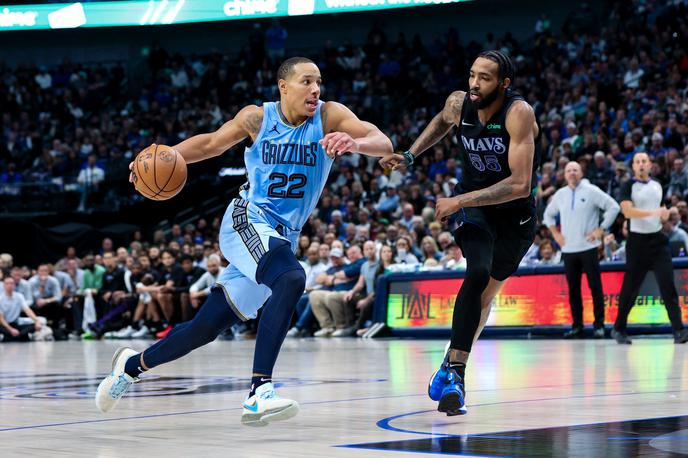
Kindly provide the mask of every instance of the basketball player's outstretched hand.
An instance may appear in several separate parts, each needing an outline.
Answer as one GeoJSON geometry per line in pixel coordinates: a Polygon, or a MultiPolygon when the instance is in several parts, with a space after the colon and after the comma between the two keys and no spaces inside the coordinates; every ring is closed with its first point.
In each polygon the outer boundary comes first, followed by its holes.
{"type": "Polygon", "coordinates": [[[406,168],[406,161],[403,155],[397,154],[393,154],[380,159],[379,163],[383,169],[402,170],[406,168]]]}
{"type": "Polygon", "coordinates": [[[457,212],[460,208],[455,198],[438,198],[435,208],[435,216],[437,221],[443,222],[451,215],[457,212]]]}
{"type": "Polygon", "coordinates": [[[326,134],[320,141],[320,144],[324,147],[328,156],[334,158],[348,152],[356,152],[359,150],[357,142],[347,133],[339,132],[334,132],[326,134]]]}

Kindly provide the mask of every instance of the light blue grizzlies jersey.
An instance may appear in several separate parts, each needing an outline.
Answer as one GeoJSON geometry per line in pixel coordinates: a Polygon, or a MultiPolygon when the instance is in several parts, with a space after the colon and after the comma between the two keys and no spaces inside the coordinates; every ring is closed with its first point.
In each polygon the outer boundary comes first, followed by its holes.
{"type": "Polygon", "coordinates": [[[248,183],[241,187],[241,197],[258,206],[270,216],[291,230],[300,231],[317,204],[321,193],[324,187],[333,162],[318,142],[324,137],[321,113],[323,104],[321,100],[314,115],[298,126],[292,126],[283,121],[278,112],[277,102],[267,102],[263,104],[264,114],[261,128],[252,146],[245,149],[245,162],[248,174],[248,183]]]}

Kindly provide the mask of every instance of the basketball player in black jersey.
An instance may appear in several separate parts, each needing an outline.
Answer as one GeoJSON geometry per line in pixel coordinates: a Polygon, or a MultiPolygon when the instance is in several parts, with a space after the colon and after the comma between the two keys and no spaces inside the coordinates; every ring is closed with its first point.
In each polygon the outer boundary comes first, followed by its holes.
{"type": "Polygon", "coordinates": [[[540,134],[532,107],[511,86],[514,79],[514,69],[510,58],[500,51],[487,51],[480,54],[470,69],[469,92],[456,91],[447,98],[444,109],[436,115],[407,152],[383,159],[380,164],[386,168],[403,168],[412,165],[416,157],[435,144],[457,126],[456,138],[463,167],[463,177],[454,197],[439,199],[436,206],[436,219],[444,221],[454,214],[458,223],[455,238],[467,260],[466,274],[455,303],[450,345],[443,364],[430,380],[429,396],[439,402],[438,410],[453,415],[466,414],[464,384],[465,367],[473,344],[487,321],[493,299],[506,279],[514,273],[534,239],[536,223],[534,201],[531,191],[535,187],[536,149],[540,134]]]}

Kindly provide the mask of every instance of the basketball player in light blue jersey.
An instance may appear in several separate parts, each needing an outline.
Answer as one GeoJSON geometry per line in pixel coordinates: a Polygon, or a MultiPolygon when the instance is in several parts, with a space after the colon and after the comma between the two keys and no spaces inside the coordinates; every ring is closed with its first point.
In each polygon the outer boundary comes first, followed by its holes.
{"type": "Polygon", "coordinates": [[[166,337],[139,354],[131,348],[121,348],[113,356],[111,373],[98,386],[95,405],[103,412],[110,411],[142,372],[178,358],[201,346],[213,341],[226,328],[240,321],[255,318],[259,309],[265,304],[259,324],[255,347],[251,390],[243,405],[242,424],[262,427],[270,422],[292,418],[298,411],[298,403],[277,396],[272,381],[272,372],[296,304],[304,290],[306,274],[294,255],[300,230],[317,204],[335,157],[347,151],[382,157],[393,153],[391,141],[374,125],[360,120],[342,104],[319,101],[321,77],[318,67],[309,59],[296,57],[287,60],[280,66],[277,76],[281,102],[246,107],[214,133],[196,135],[174,146],[187,163],[197,162],[222,154],[248,137],[254,142],[244,153],[249,179],[227,209],[220,229],[220,248],[230,264],[193,320],[176,326],[166,337]]]}

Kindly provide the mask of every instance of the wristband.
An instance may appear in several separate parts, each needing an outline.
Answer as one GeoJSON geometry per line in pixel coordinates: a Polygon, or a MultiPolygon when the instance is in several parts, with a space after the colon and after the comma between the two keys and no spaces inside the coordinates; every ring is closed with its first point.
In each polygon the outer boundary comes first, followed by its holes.
{"type": "Polygon", "coordinates": [[[406,161],[406,165],[409,166],[413,165],[415,158],[415,156],[408,150],[403,153],[404,158],[406,161]]]}

